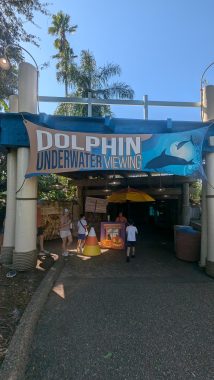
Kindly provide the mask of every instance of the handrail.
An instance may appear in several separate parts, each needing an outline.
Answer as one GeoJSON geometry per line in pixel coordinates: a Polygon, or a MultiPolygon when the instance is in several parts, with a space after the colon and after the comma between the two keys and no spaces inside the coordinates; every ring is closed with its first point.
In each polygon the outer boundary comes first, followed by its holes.
{"type": "Polygon", "coordinates": [[[92,105],[114,105],[137,106],[142,106],[144,109],[144,119],[148,121],[149,106],[164,107],[201,107],[201,102],[190,102],[168,101],[160,101],[152,100],[154,101],[148,99],[148,95],[144,95],[143,100],[132,100],[128,99],[124,100],[120,99],[100,99],[92,98],[90,91],[88,94],[88,98],[70,97],[66,97],[44,96],[39,96],[39,102],[63,103],[84,104],[88,104],[88,117],[92,117],[92,105]]]}
{"type": "Polygon", "coordinates": [[[143,100],[132,100],[110,99],[102,99],[90,98],[68,97],[46,96],[39,96],[39,101],[42,102],[65,103],[69,103],[86,104],[90,103],[96,105],[122,105],[139,106],[143,106],[146,104],[145,103],[149,106],[174,107],[199,107],[201,106],[201,102],[194,102],[172,101],[165,101],[147,100],[147,103],[143,100]]]}

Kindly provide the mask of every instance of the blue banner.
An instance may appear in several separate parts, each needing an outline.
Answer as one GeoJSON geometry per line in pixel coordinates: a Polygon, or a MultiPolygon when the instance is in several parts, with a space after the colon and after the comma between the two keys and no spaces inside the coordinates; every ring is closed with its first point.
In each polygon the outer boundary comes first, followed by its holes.
{"type": "Polygon", "coordinates": [[[132,171],[155,172],[166,173],[187,176],[195,174],[199,177],[202,172],[202,149],[203,143],[208,127],[177,133],[147,134],[109,134],[87,133],[55,130],[48,128],[44,128],[25,120],[30,142],[30,161],[26,177],[44,174],[69,172],[76,171],[118,171],[123,170],[132,171]]]}
{"type": "Polygon", "coordinates": [[[143,161],[142,170],[146,172],[159,172],[185,176],[194,175],[192,174],[199,175],[202,173],[202,151],[204,139],[209,127],[204,127],[196,130],[192,130],[184,132],[163,134],[155,134],[148,140],[143,143],[143,161]]]}

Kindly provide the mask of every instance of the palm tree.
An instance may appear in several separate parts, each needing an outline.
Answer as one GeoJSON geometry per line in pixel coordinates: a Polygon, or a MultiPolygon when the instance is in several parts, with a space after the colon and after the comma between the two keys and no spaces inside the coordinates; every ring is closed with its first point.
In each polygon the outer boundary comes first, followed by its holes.
{"type": "MultiPolygon", "coordinates": [[[[70,65],[69,68],[68,77],[69,83],[75,87],[75,91],[72,95],[84,98],[87,97],[90,91],[92,98],[105,99],[113,98],[128,99],[133,99],[134,93],[133,89],[128,85],[122,82],[116,82],[108,83],[112,78],[121,74],[121,70],[119,65],[110,63],[102,67],[97,67],[96,60],[91,52],[84,50],[81,53],[80,65],[70,65]]],[[[57,107],[56,114],[67,114],[75,116],[87,116],[87,105],[82,105],[62,104],[57,107]]],[[[111,114],[110,106],[93,106],[93,116],[101,116],[111,114]]]]}
{"type": "Polygon", "coordinates": [[[54,47],[58,50],[57,54],[52,57],[58,60],[56,65],[57,71],[57,80],[65,85],[65,96],[68,96],[68,92],[69,84],[68,77],[69,67],[72,66],[74,58],[77,58],[74,54],[73,50],[70,46],[68,41],[66,37],[67,34],[71,34],[75,32],[77,28],[77,25],[70,25],[70,16],[61,11],[52,16],[52,25],[48,29],[48,33],[52,35],[57,37],[54,42],[54,47]]]}

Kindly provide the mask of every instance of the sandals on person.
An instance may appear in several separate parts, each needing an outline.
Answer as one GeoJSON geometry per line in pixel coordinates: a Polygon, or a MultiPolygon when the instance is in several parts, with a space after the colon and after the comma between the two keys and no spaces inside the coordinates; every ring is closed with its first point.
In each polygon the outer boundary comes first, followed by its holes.
{"type": "Polygon", "coordinates": [[[17,272],[14,270],[9,270],[11,271],[7,272],[6,277],[8,278],[12,278],[16,276],[17,272]]]}

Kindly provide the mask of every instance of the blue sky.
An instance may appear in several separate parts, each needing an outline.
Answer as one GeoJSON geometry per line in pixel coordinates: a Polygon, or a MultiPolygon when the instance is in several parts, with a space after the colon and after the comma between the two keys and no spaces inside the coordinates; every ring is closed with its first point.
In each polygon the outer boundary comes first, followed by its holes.
{"type": "MultiPolygon", "coordinates": [[[[61,10],[71,16],[72,24],[78,24],[77,33],[71,36],[70,42],[75,52],[78,56],[82,49],[89,49],[94,55],[99,66],[110,62],[119,64],[122,70],[120,80],[129,84],[135,90],[135,99],[142,99],[146,93],[150,100],[200,101],[200,78],[207,65],[214,60],[214,24],[213,20],[214,8],[213,0],[110,0],[106,1],[90,0],[52,0],[49,10],[54,14],[61,10]]],[[[51,23],[51,17],[36,15],[35,21],[39,28],[26,24],[28,31],[37,34],[41,39],[40,48],[24,45],[33,55],[39,64],[50,60],[50,67],[40,73],[39,91],[41,95],[64,96],[64,87],[57,83],[55,73],[55,62],[50,58],[55,52],[53,45],[53,37],[49,36],[47,31],[51,23]]],[[[200,120],[200,114],[199,109],[157,108],[149,108],[149,119],[200,120]]],[[[123,107],[113,107],[115,117],[143,118],[143,110],[139,107],[123,107]]],[[[57,106],[54,104],[40,103],[41,112],[52,113],[57,106]]],[[[214,67],[208,71],[206,78],[209,83],[213,84],[214,72],[214,67]]]]}

